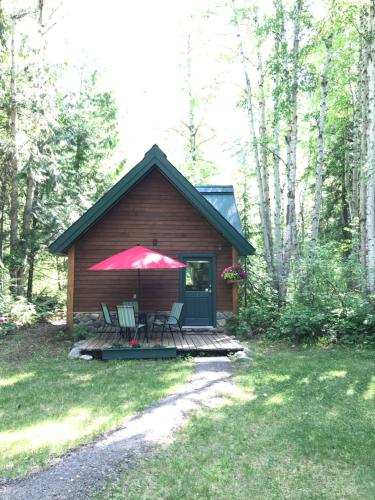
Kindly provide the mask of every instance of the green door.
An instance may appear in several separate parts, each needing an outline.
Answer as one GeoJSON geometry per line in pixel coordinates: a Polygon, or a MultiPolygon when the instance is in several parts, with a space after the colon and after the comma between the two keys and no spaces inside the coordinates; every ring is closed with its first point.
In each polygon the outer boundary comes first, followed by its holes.
{"type": "Polygon", "coordinates": [[[186,326],[215,326],[214,319],[214,301],[215,297],[214,268],[214,256],[192,256],[184,255],[180,257],[187,267],[181,270],[181,300],[184,304],[183,315],[183,324],[186,326]]]}

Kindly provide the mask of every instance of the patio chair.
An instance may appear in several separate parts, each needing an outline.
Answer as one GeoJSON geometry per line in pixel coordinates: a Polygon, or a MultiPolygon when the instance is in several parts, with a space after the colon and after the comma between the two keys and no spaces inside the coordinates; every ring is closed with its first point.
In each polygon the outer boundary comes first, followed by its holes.
{"type": "Polygon", "coordinates": [[[122,305],[129,306],[133,307],[136,318],[138,318],[139,310],[139,306],[138,301],[134,300],[130,301],[126,301],[122,302],[122,305]]]}
{"type": "Polygon", "coordinates": [[[163,341],[164,332],[167,325],[169,328],[169,330],[173,338],[173,333],[172,326],[178,326],[180,333],[184,336],[181,323],[180,318],[184,304],[185,303],[173,303],[172,308],[170,314],[164,315],[156,313],[154,319],[151,332],[153,332],[155,326],[162,328],[161,341],[163,341]]]}
{"type": "Polygon", "coordinates": [[[147,315],[148,314],[139,312],[139,304],[137,300],[134,300],[130,301],[126,301],[121,304],[127,306],[132,306],[134,309],[135,317],[137,322],[140,323],[145,324],[146,332],[148,329],[148,324],[147,315]]]}
{"type": "Polygon", "coordinates": [[[106,325],[111,326],[109,327],[115,328],[116,326],[111,316],[109,308],[107,304],[105,303],[100,303],[104,320],[106,325]]]}
{"type": "Polygon", "coordinates": [[[124,330],[128,333],[128,337],[130,341],[130,333],[133,329],[134,333],[134,339],[136,339],[139,331],[143,328],[145,331],[145,336],[147,339],[147,343],[149,342],[148,333],[147,329],[145,324],[137,323],[136,319],[133,305],[116,305],[117,311],[118,321],[120,328],[120,334],[124,334],[124,330]]]}

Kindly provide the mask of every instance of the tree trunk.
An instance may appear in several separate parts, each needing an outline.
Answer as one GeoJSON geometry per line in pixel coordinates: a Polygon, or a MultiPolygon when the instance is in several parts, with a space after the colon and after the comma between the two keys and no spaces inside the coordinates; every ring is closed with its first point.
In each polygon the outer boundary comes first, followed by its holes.
{"type": "Polygon", "coordinates": [[[33,210],[36,185],[35,174],[36,165],[38,160],[38,143],[40,135],[40,120],[41,94],[42,88],[41,77],[43,54],[42,44],[43,40],[43,14],[44,0],[38,0],[38,13],[37,20],[38,24],[37,43],[35,54],[35,64],[34,62],[35,72],[34,83],[33,122],[29,163],[26,182],[26,192],[25,203],[23,211],[22,235],[20,243],[20,267],[18,275],[18,280],[19,294],[24,296],[25,290],[25,283],[31,248],[31,226],[33,218],[33,210]]]}
{"type": "MultiPolygon", "coordinates": [[[[274,78],[273,101],[273,120],[272,124],[273,130],[273,179],[274,201],[274,256],[275,280],[277,285],[278,297],[278,304],[280,308],[283,302],[282,292],[283,270],[282,247],[283,249],[282,228],[282,194],[280,178],[280,96],[281,89],[280,86],[280,71],[283,65],[282,50],[282,44],[285,44],[285,30],[283,5],[281,1],[274,1],[274,5],[276,12],[276,17],[279,21],[279,25],[276,29],[275,36],[275,49],[276,71],[274,78]]],[[[287,66],[286,60],[284,65],[287,66]]]]}
{"type": "Polygon", "coordinates": [[[20,242],[20,251],[22,259],[18,275],[18,286],[20,295],[24,295],[25,280],[29,258],[29,254],[31,250],[31,240],[32,232],[31,225],[33,217],[33,208],[34,196],[36,184],[32,169],[27,176],[26,196],[23,215],[22,238],[20,242]]]}
{"type": "Polygon", "coordinates": [[[233,1],[233,5],[234,19],[237,32],[237,36],[239,44],[239,53],[242,63],[245,82],[245,87],[246,103],[250,136],[250,143],[255,167],[258,190],[259,208],[260,219],[262,228],[264,251],[268,274],[271,280],[273,277],[273,270],[272,253],[270,243],[271,228],[268,225],[265,205],[263,181],[259,156],[258,143],[256,134],[254,113],[252,99],[252,92],[251,81],[247,69],[246,59],[243,46],[240,29],[237,17],[236,9],[234,0],[233,1]]]}
{"type": "MultiPolygon", "coordinates": [[[[368,45],[367,36],[361,38],[360,62],[361,70],[360,90],[361,112],[361,130],[360,134],[361,138],[360,151],[360,169],[359,173],[360,179],[360,193],[359,206],[360,217],[359,221],[360,239],[360,257],[361,279],[361,288],[363,293],[367,293],[367,245],[366,222],[366,202],[367,170],[367,141],[368,119],[368,45]]],[[[362,32],[367,33],[368,29],[368,14],[366,8],[361,11],[361,28],[362,32]]]]}
{"type": "Polygon", "coordinates": [[[18,284],[17,280],[18,268],[17,260],[18,250],[18,211],[19,207],[18,194],[18,162],[17,139],[17,100],[16,77],[16,49],[15,45],[17,20],[14,16],[12,19],[11,40],[11,49],[10,88],[10,117],[9,124],[10,146],[10,236],[10,253],[11,259],[9,268],[10,272],[11,283],[10,288],[13,295],[18,295],[18,284]]]}
{"type": "Polygon", "coordinates": [[[325,126],[327,105],[328,73],[331,57],[332,39],[333,35],[331,33],[326,42],[326,58],[322,74],[321,83],[321,96],[319,121],[318,144],[318,151],[316,167],[315,182],[315,188],[313,212],[311,233],[310,242],[310,247],[312,250],[315,248],[318,236],[321,207],[323,176],[324,152],[325,126]]]}
{"type": "Polygon", "coordinates": [[[369,294],[375,294],[375,5],[374,0],[371,2],[370,15],[370,41],[369,46],[368,69],[368,123],[367,146],[367,180],[366,203],[366,222],[367,244],[367,285],[369,294]]]}
{"type": "MultiPolygon", "coordinates": [[[[273,249],[272,225],[271,223],[271,206],[270,199],[269,178],[268,163],[267,140],[266,111],[266,103],[264,87],[265,78],[260,47],[258,46],[257,54],[258,60],[259,88],[259,108],[260,112],[259,127],[260,151],[260,164],[262,181],[264,205],[265,216],[268,229],[268,243],[272,257],[273,249]]],[[[272,280],[275,282],[274,270],[273,270],[272,280]]],[[[258,27],[257,21],[255,19],[256,27],[258,27]]]]}
{"type": "Polygon", "coordinates": [[[7,201],[8,181],[7,160],[3,161],[2,170],[1,182],[0,193],[0,267],[1,271],[0,276],[0,290],[2,291],[4,287],[3,276],[4,276],[3,269],[3,256],[4,252],[5,230],[5,213],[7,201]]]}
{"type": "MultiPolygon", "coordinates": [[[[296,0],[294,16],[294,29],[292,55],[292,69],[290,99],[290,120],[288,132],[286,136],[287,160],[287,202],[285,232],[284,243],[282,296],[285,298],[287,290],[291,259],[295,255],[297,240],[296,209],[295,197],[296,193],[296,170],[297,166],[296,161],[297,136],[298,132],[298,112],[297,108],[298,102],[298,82],[299,60],[300,26],[302,7],[303,0],[296,0]]],[[[284,69],[288,72],[288,67],[284,69]]]]}

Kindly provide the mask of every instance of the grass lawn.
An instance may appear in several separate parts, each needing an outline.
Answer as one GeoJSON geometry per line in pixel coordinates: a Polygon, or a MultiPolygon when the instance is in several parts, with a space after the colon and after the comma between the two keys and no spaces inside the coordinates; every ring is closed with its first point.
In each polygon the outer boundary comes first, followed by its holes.
{"type": "Polygon", "coordinates": [[[67,361],[68,343],[56,339],[56,335],[49,332],[36,330],[0,339],[0,480],[23,476],[39,467],[47,464],[50,459],[79,444],[88,442],[94,437],[119,425],[125,417],[138,412],[169,393],[178,385],[187,380],[191,371],[191,362],[178,360],[162,361],[129,361],[125,362],[67,361]]]}
{"type": "Polygon", "coordinates": [[[374,499],[375,486],[375,352],[361,352],[353,350],[311,348],[301,351],[285,347],[271,348],[255,343],[251,346],[256,352],[255,360],[247,367],[238,367],[235,373],[236,380],[243,389],[243,397],[231,400],[225,407],[207,409],[195,415],[188,426],[171,446],[165,448],[157,458],[127,472],[119,482],[109,485],[103,498],[120,499],[250,499],[374,499]]]}

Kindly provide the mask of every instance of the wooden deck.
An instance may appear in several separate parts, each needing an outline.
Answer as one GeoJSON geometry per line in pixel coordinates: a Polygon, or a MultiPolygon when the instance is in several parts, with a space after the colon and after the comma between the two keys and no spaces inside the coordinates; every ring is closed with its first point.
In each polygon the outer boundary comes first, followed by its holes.
{"type": "MultiPolygon", "coordinates": [[[[224,355],[233,352],[237,352],[243,350],[241,344],[233,338],[221,333],[205,332],[188,332],[183,335],[174,331],[173,337],[169,332],[164,334],[163,343],[159,332],[154,332],[150,337],[150,344],[159,344],[167,347],[169,346],[176,347],[177,354],[192,354],[190,355],[208,354],[215,355],[220,354],[224,355]]],[[[119,334],[115,332],[101,332],[94,337],[87,340],[85,344],[81,346],[81,350],[86,352],[97,353],[106,348],[110,348],[114,344],[118,343],[121,340],[119,334]]],[[[144,341],[142,337],[141,343],[144,341]]]]}

